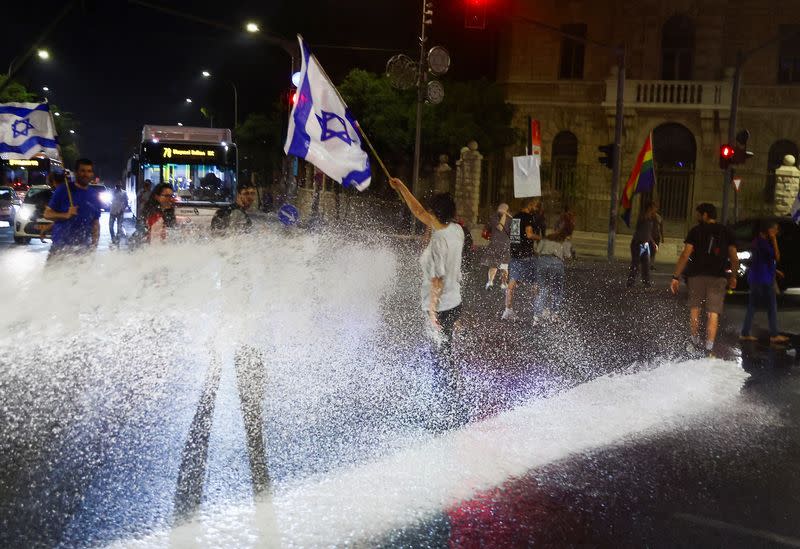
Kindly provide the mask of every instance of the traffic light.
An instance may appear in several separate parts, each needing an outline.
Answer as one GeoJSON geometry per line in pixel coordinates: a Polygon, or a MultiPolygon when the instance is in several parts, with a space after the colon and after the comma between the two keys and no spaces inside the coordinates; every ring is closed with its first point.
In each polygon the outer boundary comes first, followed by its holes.
{"type": "Polygon", "coordinates": [[[735,153],[735,149],[732,145],[725,144],[721,146],[719,156],[719,165],[721,170],[726,170],[733,161],[735,153]]]}
{"type": "Polygon", "coordinates": [[[608,169],[613,170],[614,166],[615,152],[615,145],[613,143],[605,145],[598,146],[598,150],[605,156],[598,157],[598,161],[608,169]]]}
{"type": "Polygon", "coordinates": [[[486,26],[486,22],[487,0],[465,0],[465,28],[483,30],[486,26]]]}
{"type": "Polygon", "coordinates": [[[742,130],[736,136],[736,142],[733,159],[732,158],[731,164],[744,164],[749,158],[753,156],[752,152],[747,150],[746,146],[750,136],[750,132],[747,130],[742,130]]]}

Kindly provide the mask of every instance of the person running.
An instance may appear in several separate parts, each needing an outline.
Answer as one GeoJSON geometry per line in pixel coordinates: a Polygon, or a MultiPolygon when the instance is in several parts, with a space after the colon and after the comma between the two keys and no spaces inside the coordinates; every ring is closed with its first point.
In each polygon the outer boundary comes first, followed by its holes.
{"type": "Polygon", "coordinates": [[[220,232],[228,232],[229,230],[235,233],[242,233],[249,232],[253,223],[248,213],[257,200],[257,191],[255,185],[249,182],[245,182],[238,185],[236,200],[233,204],[219,209],[212,218],[211,225],[212,230],[220,232]]]}
{"type": "Polygon", "coordinates": [[[168,230],[176,227],[177,223],[174,208],[175,197],[174,192],[170,184],[166,183],[161,183],[154,188],[149,198],[142,209],[143,218],[145,225],[145,238],[148,243],[164,243],[167,238],[168,230]]]}
{"type": "Polygon", "coordinates": [[[641,210],[633,236],[630,244],[631,260],[627,283],[627,287],[633,287],[637,273],[641,265],[641,275],[644,286],[648,287],[652,285],[650,280],[651,254],[657,250],[657,245],[655,241],[655,236],[657,229],[656,207],[654,203],[649,203],[641,210]]]}
{"type": "Polygon", "coordinates": [[[565,245],[565,238],[559,233],[554,233],[540,241],[537,259],[536,274],[538,286],[538,291],[534,301],[535,321],[539,317],[545,320],[558,320],[558,314],[563,303],[565,272],[564,261],[568,253],[568,249],[565,245]]]}
{"type": "Polygon", "coordinates": [[[124,214],[128,206],[128,198],[127,193],[122,187],[121,183],[117,183],[113,191],[111,204],[109,214],[109,231],[111,238],[113,244],[120,244],[120,237],[125,234],[122,226],[124,219],[124,214]],[[116,225],[116,234],[115,231],[115,223],[116,225]]]}
{"type": "Polygon", "coordinates": [[[488,268],[488,279],[485,287],[488,291],[493,285],[498,269],[501,273],[501,289],[506,289],[508,276],[508,265],[510,258],[510,225],[511,216],[508,212],[509,208],[507,204],[501,202],[496,211],[491,217],[488,224],[491,233],[489,243],[484,252],[481,264],[488,268]]]}
{"type": "Polygon", "coordinates": [[[741,332],[740,339],[744,341],[754,341],[758,338],[751,335],[752,321],[759,303],[763,302],[766,307],[769,325],[770,343],[774,345],[786,344],[790,339],[778,333],[777,322],[777,308],[775,282],[777,263],[780,259],[780,251],[777,243],[778,223],[773,220],[764,220],[760,225],[758,234],[752,243],[750,265],[747,273],[750,290],[747,311],[741,332]]]}
{"type": "Polygon", "coordinates": [[[454,220],[456,210],[455,203],[449,193],[436,194],[429,200],[429,210],[425,209],[408,189],[401,180],[393,177],[390,181],[391,187],[399,193],[413,215],[431,230],[430,242],[419,257],[423,275],[421,290],[421,307],[434,331],[441,336],[441,343],[434,346],[434,359],[439,373],[445,376],[447,383],[455,396],[459,397],[462,390],[461,377],[452,364],[452,343],[454,331],[461,311],[462,298],[461,293],[461,266],[464,241],[464,231],[454,220]]]}
{"type": "Polygon", "coordinates": [[[502,320],[516,320],[517,316],[513,309],[513,298],[515,289],[519,283],[528,283],[535,286],[536,282],[536,263],[535,244],[541,240],[544,228],[537,220],[535,213],[539,210],[539,200],[535,198],[526,198],[523,203],[521,211],[514,216],[511,222],[510,235],[510,253],[509,274],[510,280],[506,292],[506,299],[505,308],[502,316],[502,320]]]}
{"type": "Polygon", "coordinates": [[[90,159],[82,158],[76,161],[76,179],[74,184],[68,182],[57,187],[44,211],[44,218],[54,222],[51,234],[52,243],[48,257],[48,261],[62,254],[75,253],[84,253],[97,247],[99,241],[101,206],[98,194],[88,187],[94,179],[93,163],[90,159]]]}
{"type": "Polygon", "coordinates": [[[719,317],[723,310],[726,287],[736,289],[736,273],[738,269],[738,260],[734,234],[728,227],[717,223],[716,218],[717,214],[716,207],[709,203],[701,203],[696,208],[698,224],[690,230],[685,240],[684,250],[678,260],[671,280],[671,292],[676,295],[679,288],[681,275],[686,271],[689,296],[691,343],[698,348],[702,347],[699,332],[701,309],[704,303],[707,316],[705,351],[712,355],[718,329],[719,317]]]}

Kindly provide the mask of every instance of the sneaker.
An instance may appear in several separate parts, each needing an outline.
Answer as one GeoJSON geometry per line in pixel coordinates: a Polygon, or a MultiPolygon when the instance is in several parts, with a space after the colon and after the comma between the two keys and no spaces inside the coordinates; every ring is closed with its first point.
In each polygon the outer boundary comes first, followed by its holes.
{"type": "Polygon", "coordinates": [[[740,341],[757,341],[757,339],[755,336],[749,335],[740,335],[739,338],[740,341]]]}
{"type": "Polygon", "coordinates": [[[699,336],[690,336],[690,341],[692,345],[696,348],[702,347],[701,346],[701,341],[699,336]]]}
{"type": "Polygon", "coordinates": [[[489,290],[493,287],[493,283],[491,282],[487,282],[485,286],[485,290],[489,290]]]}
{"type": "Polygon", "coordinates": [[[502,290],[506,290],[508,286],[507,283],[502,283],[500,287],[502,290]]]}
{"type": "Polygon", "coordinates": [[[506,308],[503,313],[501,319],[504,320],[513,320],[511,321],[517,320],[517,316],[513,309],[507,308],[506,308]]]}
{"type": "Polygon", "coordinates": [[[779,335],[778,336],[774,336],[770,337],[770,344],[773,345],[784,345],[788,344],[789,340],[789,338],[785,336],[779,335]]]}

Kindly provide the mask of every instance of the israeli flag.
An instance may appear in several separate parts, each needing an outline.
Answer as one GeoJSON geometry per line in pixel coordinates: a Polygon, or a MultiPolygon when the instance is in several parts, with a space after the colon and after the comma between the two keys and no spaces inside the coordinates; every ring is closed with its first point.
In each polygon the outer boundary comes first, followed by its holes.
{"type": "Polygon", "coordinates": [[[794,202],[792,207],[791,214],[793,220],[796,224],[800,224],[800,190],[794,202]]]}
{"type": "Polygon", "coordinates": [[[361,192],[368,187],[371,180],[370,162],[367,153],[362,149],[360,136],[355,127],[356,121],[334,86],[300,35],[298,35],[302,57],[301,77],[290,118],[284,151],[288,154],[304,158],[345,187],[353,186],[361,192]]]}
{"type": "Polygon", "coordinates": [[[60,153],[58,147],[58,140],[54,122],[50,112],[48,103],[0,103],[0,158],[7,159],[28,159],[41,152],[54,159],[60,159],[60,153]]]}

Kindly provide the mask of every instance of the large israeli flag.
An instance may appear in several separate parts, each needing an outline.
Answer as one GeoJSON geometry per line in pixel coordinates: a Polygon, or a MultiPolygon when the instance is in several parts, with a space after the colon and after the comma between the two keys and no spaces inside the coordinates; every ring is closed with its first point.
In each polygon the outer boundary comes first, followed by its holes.
{"type": "Polygon", "coordinates": [[[298,35],[302,57],[301,80],[289,121],[287,140],[284,149],[286,153],[306,159],[330,177],[346,187],[353,186],[360,191],[368,187],[371,180],[370,162],[367,153],[362,149],[360,136],[355,127],[355,119],[302,37],[298,35]]]}
{"type": "Polygon", "coordinates": [[[41,152],[45,153],[50,158],[60,159],[57,136],[54,122],[47,103],[0,103],[0,158],[7,159],[27,159],[41,152]]]}

